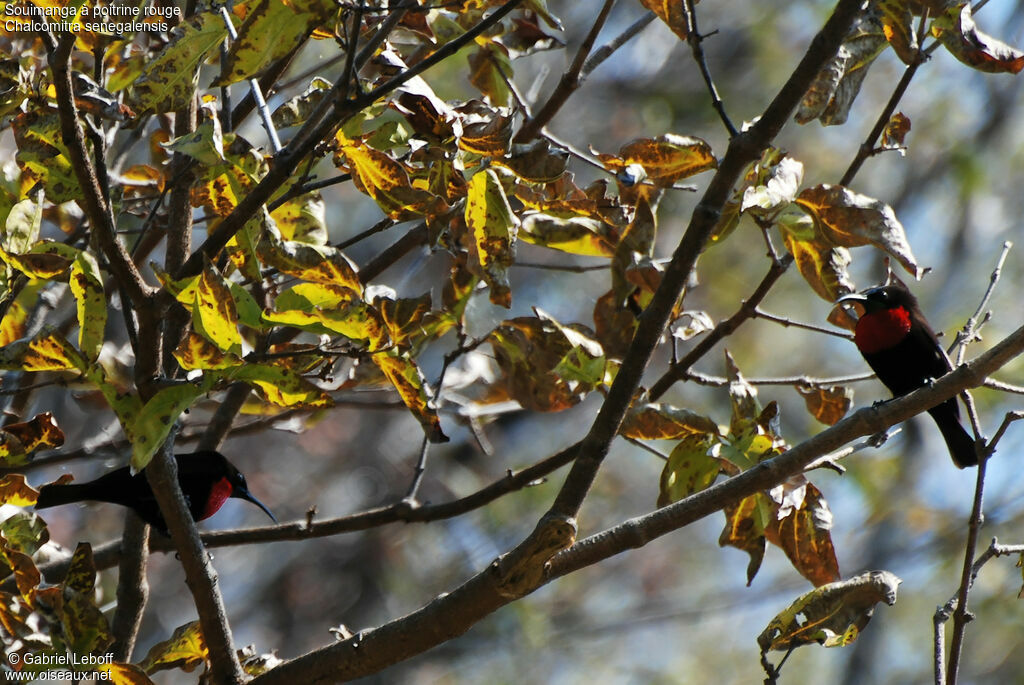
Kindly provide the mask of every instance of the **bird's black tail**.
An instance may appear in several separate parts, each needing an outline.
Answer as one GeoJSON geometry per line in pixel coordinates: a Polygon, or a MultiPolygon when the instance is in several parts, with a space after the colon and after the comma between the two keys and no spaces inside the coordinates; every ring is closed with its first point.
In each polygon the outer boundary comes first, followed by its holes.
{"type": "Polygon", "coordinates": [[[959,418],[959,411],[954,399],[933,408],[929,411],[939,428],[947,445],[952,459],[955,465],[960,468],[978,465],[978,458],[974,439],[961,424],[959,418]]]}
{"type": "Polygon", "coordinates": [[[42,509],[81,501],[91,499],[90,493],[87,485],[66,484],[64,485],[47,485],[42,487],[36,504],[34,509],[42,509]]]}

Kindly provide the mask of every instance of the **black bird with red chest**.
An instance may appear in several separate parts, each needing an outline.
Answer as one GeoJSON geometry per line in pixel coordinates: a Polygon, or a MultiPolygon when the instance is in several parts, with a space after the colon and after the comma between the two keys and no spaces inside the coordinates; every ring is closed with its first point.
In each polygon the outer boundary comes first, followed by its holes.
{"type": "MultiPolygon", "coordinates": [[[[840,298],[837,303],[856,302],[862,305],[864,312],[857,321],[854,338],[859,351],[882,382],[898,397],[909,393],[944,375],[952,369],[950,361],[920,309],[917,300],[905,285],[896,281],[889,285],[876,287],[840,298]]],[[[928,410],[941,431],[955,465],[960,468],[976,465],[978,461],[974,438],[961,425],[959,408],[955,396],[928,410]]]]}
{"type": "MultiPolygon", "coordinates": [[[[208,450],[175,455],[179,482],[193,520],[198,521],[208,518],[218,511],[228,498],[237,498],[254,503],[276,522],[276,518],[265,505],[249,492],[244,475],[219,452],[208,450]]],[[[131,474],[128,467],[122,467],[90,482],[79,484],[55,484],[42,486],[35,508],[40,509],[82,501],[96,501],[112,503],[130,508],[144,521],[167,536],[167,527],[147,478],[143,473],[131,474]]]]}

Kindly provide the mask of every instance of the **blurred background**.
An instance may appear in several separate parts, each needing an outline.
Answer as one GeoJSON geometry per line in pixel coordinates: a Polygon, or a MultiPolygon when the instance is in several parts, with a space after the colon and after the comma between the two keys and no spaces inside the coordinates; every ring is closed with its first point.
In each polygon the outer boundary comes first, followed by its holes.
{"type": "MultiPolygon", "coordinates": [[[[361,682],[423,685],[477,683],[755,683],[763,678],[755,639],[772,617],[811,587],[773,546],[752,585],[746,588],[746,554],[716,544],[724,522],[720,514],[554,583],[487,618],[462,637],[361,682]]],[[[919,71],[898,108],[912,121],[906,157],[892,151],[870,158],[850,187],[893,206],[919,261],[933,270],[912,287],[946,346],[980,302],[1004,241],[1024,238],[1024,93],[1020,76],[974,72],[939,49],[919,71]]],[[[406,614],[473,575],[531,531],[564,479],[563,469],[541,483],[453,520],[380,529],[316,540],[217,549],[213,553],[237,643],[291,658],[332,640],[331,627],[358,631],[406,614]]],[[[834,513],[833,539],[844,579],[873,568],[890,570],[903,579],[895,607],[880,606],[870,626],[852,648],[796,650],[782,671],[785,683],[902,683],[931,681],[933,613],[958,587],[975,472],[955,470],[931,421],[916,419],[880,449],[859,452],[843,462],[846,474],[823,470],[810,474],[834,513]]],[[[391,503],[405,495],[420,448],[421,429],[405,409],[336,408],[312,423],[283,421],[274,429],[232,437],[222,449],[247,475],[251,489],[283,520],[301,519],[312,506],[323,519],[391,503]]],[[[720,157],[728,142],[689,49],[657,20],[594,71],[548,128],[578,149],[612,152],[631,140],[670,132],[704,138],[720,157]]],[[[757,117],[787,78],[834,3],[720,0],[697,5],[707,61],[728,113],[736,124],[757,117]]],[[[478,436],[443,408],[442,423],[452,442],[433,448],[420,498],[435,503],[462,496],[572,444],[586,433],[602,399],[596,395],[557,415],[512,411],[481,417],[478,436]]],[[[1017,683],[1024,668],[1024,607],[1017,598],[1022,576],[1010,558],[987,564],[970,599],[977,620],[969,626],[961,682],[1017,683]]],[[[805,186],[839,182],[905,69],[889,49],[873,65],[845,126],[788,125],[776,143],[805,165],[805,186]]],[[[852,343],[755,319],[724,342],[746,377],[841,376],[868,371],[852,343]]],[[[467,316],[471,334],[482,335],[503,319],[542,309],[562,322],[592,325],[594,303],[608,288],[607,269],[578,273],[517,266],[512,270],[513,310],[494,308],[483,294],[473,297],[467,316]]],[[[730,315],[769,269],[762,236],[746,218],[733,237],[703,254],[685,308],[706,311],[715,322],[730,315]]],[[[662,462],[648,452],[617,440],[581,515],[581,537],[654,509],[662,462]]],[[[989,467],[983,542],[1024,543],[1024,471],[1018,467],[1023,432],[1012,428],[989,467]]],[[[542,52],[514,61],[515,83],[534,105],[552,91],[602,3],[547,0],[551,11],[563,20],[566,50],[542,52]]],[[[136,656],[196,616],[174,556],[156,555],[150,568],[151,600],[136,656]]],[[[104,504],[45,511],[52,538],[72,549],[78,539],[98,544],[120,536],[124,510],[104,504]]],[[[111,414],[104,424],[64,390],[37,394],[37,408],[60,415],[69,447],[102,446],[121,435],[111,414]]],[[[971,357],[1021,324],[1022,244],[1011,251],[990,306],[993,315],[971,357]]],[[[346,184],[324,189],[331,243],[354,236],[382,218],[374,203],[346,184]]],[[[824,326],[831,306],[812,293],[795,269],[788,271],[762,307],[773,314],[824,326]]],[[[411,297],[436,287],[448,264],[423,250],[407,256],[376,279],[411,297]]],[[[763,385],[758,398],[780,402],[784,438],[793,445],[822,430],[792,386],[763,385]]],[[[670,190],[661,203],[656,257],[668,257],[681,236],[699,193],[670,190]]],[[[980,28],[1012,45],[1024,46],[1022,2],[990,2],[976,16],[980,28]]],[[[727,390],[680,383],[663,400],[729,422],[727,390]]],[[[471,98],[464,53],[433,70],[428,80],[442,98],[471,98]]],[[[96,459],[30,473],[31,483],[47,482],[66,470],[81,481],[124,461],[104,447],[96,459]]],[[[1020,397],[982,389],[973,393],[989,436],[1007,411],[1022,406],[1020,397]]],[[[264,524],[257,509],[234,500],[204,526],[206,530],[264,524]]],[[[882,253],[866,246],[854,250],[852,272],[860,289],[883,278],[882,253]]],[[[518,262],[586,266],[604,263],[519,243],[518,262]]],[[[597,45],[613,39],[646,12],[639,2],[618,2],[597,45]]],[[[495,373],[490,346],[482,346],[451,371],[451,376],[495,373]]],[[[362,265],[399,235],[395,229],[358,243],[347,254],[362,265]]],[[[313,41],[301,52],[294,74],[336,53],[329,41],[313,41]]],[[[889,396],[879,382],[856,383],[855,406],[889,396]]],[[[724,374],[721,348],[697,365],[705,374],[724,374]]],[[[427,378],[437,379],[444,349],[420,359],[427,378]]],[[[998,374],[1003,381],[1022,383],[1024,368],[1019,360],[998,374]]],[[[601,174],[573,159],[580,187],[601,174]]],[[[112,602],[117,571],[103,573],[104,597],[112,602]]],[[[200,405],[187,420],[200,427],[214,408],[200,405]]],[[[254,116],[240,133],[263,141],[254,116]]],[[[387,393],[366,393],[352,401],[391,401],[387,393]]],[[[669,359],[664,353],[652,362],[648,384],[669,359]]],[[[161,683],[183,682],[181,672],[157,675],[161,683]]],[[[703,189],[708,173],[687,181],[703,189]]],[[[294,93],[272,97],[272,108],[294,93]]],[[[12,149],[9,130],[0,143],[12,149]]],[[[672,444],[652,444],[666,454],[672,444]]]]}

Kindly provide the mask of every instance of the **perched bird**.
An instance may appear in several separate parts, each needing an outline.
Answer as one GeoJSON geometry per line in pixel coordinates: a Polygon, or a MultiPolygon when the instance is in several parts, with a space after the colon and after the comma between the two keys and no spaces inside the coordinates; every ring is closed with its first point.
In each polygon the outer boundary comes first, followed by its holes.
{"type": "MultiPolygon", "coordinates": [[[[277,521],[269,509],[250,493],[244,475],[220,453],[210,450],[176,455],[179,484],[187,502],[190,514],[195,521],[206,519],[218,511],[228,498],[238,498],[254,503],[273,520],[277,521]]],[[[147,478],[142,472],[132,476],[128,467],[122,467],[92,481],[80,484],[46,485],[42,487],[35,508],[40,509],[87,500],[113,503],[130,508],[142,519],[167,536],[167,527],[147,478]]]]}
{"type": "MultiPolygon", "coordinates": [[[[836,303],[857,302],[863,306],[864,312],[857,321],[854,338],[859,351],[879,378],[898,398],[944,375],[952,369],[950,361],[920,309],[917,300],[904,284],[896,281],[889,285],[870,288],[859,294],[845,295],[836,303]]],[[[947,445],[953,461],[958,468],[976,465],[978,461],[974,439],[961,424],[959,408],[955,396],[928,410],[938,426],[947,445]]]]}

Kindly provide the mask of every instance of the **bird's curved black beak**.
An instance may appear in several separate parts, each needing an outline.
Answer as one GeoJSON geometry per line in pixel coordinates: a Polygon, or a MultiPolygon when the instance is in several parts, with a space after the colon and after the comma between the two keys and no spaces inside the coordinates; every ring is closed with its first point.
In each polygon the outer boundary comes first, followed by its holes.
{"type": "Polygon", "coordinates": [[[836,305],[840,305],[849,302],[858,302],[863,303],[868,301],[868,298],[864,295],[860,293],[850,293],[839,298],[833,303],[836,305]]]}
{"type": "Polygon", "coordinates": [[[245,500],[254,504],[260,508],[265,513],[276,523],[278,523],[278,521],[272,512],[261,502],[245,488],[236,486],[232,492],[231,497],[245,500]]]}

